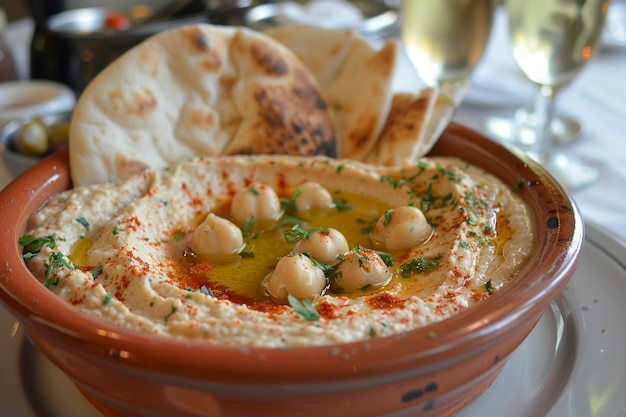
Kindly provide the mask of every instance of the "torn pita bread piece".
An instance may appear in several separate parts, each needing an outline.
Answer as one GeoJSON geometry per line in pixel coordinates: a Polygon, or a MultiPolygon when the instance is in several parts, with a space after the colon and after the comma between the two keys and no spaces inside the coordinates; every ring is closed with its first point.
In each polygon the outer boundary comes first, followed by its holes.
{"type": "Polygon", "coordinates": [[[290,50],[269,37],[245,28],[216,26],[201,24],[176,29],[155,35],[124,54],[98,74],[81,95],[72,117],[69,142],[70,170],[74,186],[120,180],[144,169],[171,166],[197,155],[211,156],[238,153],[259,153],[337,156],[333,120],[316,80],[290,50]]]}
{"type": "Polygon", "coordinates": [[[395,94],[392,101],[391,108],[382,131],[375,146],[364,161],[374,164],[391,166],[412,164],[429,151],[432,146],[429,141],[425,140],[429,130],[428,124],[432,117],[436,102],[437,95],[433,89],[426,89],[417,94],[405,92],[395,94]]]}
{"type": "Polygon", "coordinates": [[[375,48],[364,38],[352,30],[336,30],[298,24],[269,29],[265,33],[284,44],[296,54],[318,81],[325,97],[331,108],[335,122],[338,151],[339,157],[363,160],[373,148],[386,120],[391,104],[393,93],[391,88],[397,65],[400,45],[394,40],[389,40],[380,48],[375,48]]]}

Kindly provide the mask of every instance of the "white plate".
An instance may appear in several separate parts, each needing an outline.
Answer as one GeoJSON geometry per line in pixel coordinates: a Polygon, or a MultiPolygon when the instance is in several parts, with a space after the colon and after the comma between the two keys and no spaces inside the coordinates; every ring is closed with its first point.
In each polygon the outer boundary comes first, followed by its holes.
{"type": "MultiPolygon", "coordinates": [[[[586,242],[580,266],[569,285],[544,313],[535,329],[512,356],[500,375],[486,393],[458,416],[461,417],[488,417],[492,416],[523,417],[565,417],[592,416],[597,417],[623,415],[626,409],[626,356],[623,351],[626,344],[626,306],[623,301],[626,291],[626,243],[593,225],[588,224],[586,242]]],[[[0,414],[4,416],[36,417],[49,416],[80,417],[101,416],[82,396],[70,381],[35,348],[24,335],[20,325],[4,309],[0,308],[0,368],[2,372],[0,383],[0,414]]]]}

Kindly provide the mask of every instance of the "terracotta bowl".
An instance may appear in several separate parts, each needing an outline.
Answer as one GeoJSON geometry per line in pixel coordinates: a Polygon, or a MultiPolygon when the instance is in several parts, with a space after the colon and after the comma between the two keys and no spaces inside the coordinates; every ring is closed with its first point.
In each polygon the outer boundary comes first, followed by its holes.
{"type": "Polygon", "coordinates": [[[579,212],[566,192],[543,169],[520,153],[488,139],[462,126],[451,125],[430,154],[456,156],[487,169],[512,186],[523,178],[520,194],[528,204],[536,222],[537,239],[532,259],[514,281],[490,298],[447,320],[400,335],[343,345],[287,349],[222,347],[180,341],[132,332],[82,314],[46,289],[25,267],[18,240],[25,230],[30,215],[52,195],[70,187],[67,153],[57,153],[18,178],[0,193],[0,259],[0,300],[22,323],[28,335],[43,353],[66,374],[98,409],[108,416],[309,416],[331,415],[352,416],[452,416],[480,395],[497,376],[511,354],[531,331],[547,306],[566,284],[575,271],[583,243],[583,224],[579,212]]]}

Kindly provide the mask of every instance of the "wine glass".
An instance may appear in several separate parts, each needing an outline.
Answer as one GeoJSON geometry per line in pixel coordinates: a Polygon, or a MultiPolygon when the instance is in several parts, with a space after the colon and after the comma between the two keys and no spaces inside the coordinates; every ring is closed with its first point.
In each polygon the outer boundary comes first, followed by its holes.
{"type": "Polygon", "coordinates": [[[458,105],[467,89],[468,78],[483,55],[491,30],[497,0],[403,0],[401,5],[402,17],[401,37],[407,54],[423,81],[430,86],[444,92],[458,105]]]}
{"type": "Polygon", "coordinates": [[[599,174],[596,168],[585,165],[580,161],[555,150],[558,135],[554,128],[554,118],[555,100],[558,92],[571,83],[594,54],[602,32],[609,0],[506,0],[508,10],[510,38],[515,60],[525,77],[536,85],[537,91],[533,109],[528,120],[517,118],[503,119],[499,116],[487,119],[485,127],[488,133],[501,138],[504,131],[509,139],[545,167],[558,180],[568,188],[573,189],[587,185],[597,180],[599,174]]]}

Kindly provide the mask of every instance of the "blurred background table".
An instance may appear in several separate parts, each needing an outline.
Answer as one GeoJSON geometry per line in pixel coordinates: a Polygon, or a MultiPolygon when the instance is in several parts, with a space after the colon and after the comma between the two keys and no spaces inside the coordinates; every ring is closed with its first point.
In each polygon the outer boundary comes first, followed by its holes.
{"type": "MultiPolygon", "coordinates": [[[[583,137],[564,148],[569,152],[600,168],[600,180],[592,185],[571,193],[586,219],[615,232],[626,241],[626,44],[619,45],[605,36],[601,50],[570,87],[564,90],[557,104],[557,111],[573,116],[584,125],[583,137]]],[[[486,117],[498,111],[508,108],[515,108],[531,102],[534,88],[522,75],[514,61],[508,41],[505,10],[501,7],[496,14],[496,19],[486,54],[474,73],[471,87],[466,98],[456,113],[455,121],[481,131],[486,117]]],[[[33,28],[32,21],[26,17],[12,21],[3,36],[13,50],[21,79],[27,77],[28,65],[28,47],[33,28]]],[[[11,179],[5,168],[0,165],[0,188],[4,187],[11,179]]]]}
{"type": "MultiPolygon", "coordinates": [[[[595,57],[581,73],[571,86],[564,90],[557,103],[557,112],[573,116],[582,123],[584,130],[581,138],[575,142],[560,148],[599,168],[601,177],[598,182],[571,193],[586,219],[615,232],[626,240],[626,44],[620,45],[608,36],[604,36],[601,48],[595,57]]],[[[508,41],[506,12],[502,8],[496,15],[496,20],[486,54],[474,73],[470,90],[455,116],[456,121],[478,130],[483,130],[485,118],[492,114],[505,109],[513,109],[526,104],[530,106],[533,99],[534,87],[525,79],[515,63],[508,41]]]]}

